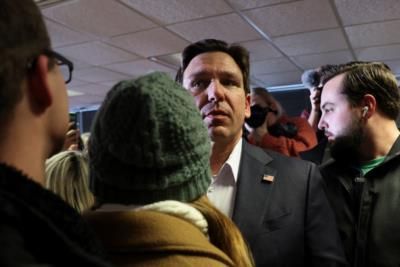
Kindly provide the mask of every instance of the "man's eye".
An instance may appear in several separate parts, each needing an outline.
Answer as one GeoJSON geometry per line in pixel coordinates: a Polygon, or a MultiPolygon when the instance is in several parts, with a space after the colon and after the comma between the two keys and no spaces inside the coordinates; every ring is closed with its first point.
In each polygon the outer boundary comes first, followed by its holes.
{"type": "Polygon", "coordinates": [[[193,81],[190,85],[191,89],[196,91],[203,90],[208,87],[209,81],[203,80],[195,80],[197,81],[193,81]]]}
{"type": "Polygon", "coordinates": [[[233,86],[238,87],[239,85],[240,84],[236,81],[232,79],[226,79],[228,80],[223,80],[222,83],[224,86],[233,87],[233,86]]]}

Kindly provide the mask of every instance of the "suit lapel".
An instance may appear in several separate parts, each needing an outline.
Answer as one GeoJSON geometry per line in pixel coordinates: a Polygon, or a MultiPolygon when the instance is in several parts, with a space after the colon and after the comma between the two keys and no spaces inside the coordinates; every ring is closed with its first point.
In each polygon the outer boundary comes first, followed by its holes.
{"type": "Polygon", "coordinates": [[[270,192],[274,184],[274,180],[276,175],[276,170],[267,165],[273,160],[270,156],[260,149],[250,145],[245,141],[243,141],[243,145],[237,184],[237,189],[233,215],[233,220],[242,232],[251,231],[256,224],[258,225],[263,221],[268,205],[268,200],[270,196],[270,192]]]}

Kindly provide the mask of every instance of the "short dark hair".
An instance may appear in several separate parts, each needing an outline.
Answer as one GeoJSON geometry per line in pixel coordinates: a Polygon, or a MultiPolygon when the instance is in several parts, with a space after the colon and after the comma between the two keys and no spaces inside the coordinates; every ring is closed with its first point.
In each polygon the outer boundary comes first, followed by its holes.
{"type": "Polygon", "coordinates": [[[341,74],[345,74],[343,82],[343,91],[352,106],[358,106],[365,94],[370,94],[374,96],[377,102],[378,109],[385,115],[391,119],[396,120],[400,111],[400,93],[396,78],[390,68],[385,64],[381,62],[352,61],[348,63],[339,65],[324,74],[323,83],[326,84],[331,79],[341,74]]]}
{"type": "Polygon", "coordinates": [[[191,44],[184,49],[182,53],[182,63],[176,75],[176,81],[182,84],[183,82],[183,74],[185,70],[193,58],[200,54],[208,52],[223,52],[231,56],[239,67],[241,71],[243,76],[243,80],[244,88],[246,93],[250,93],[250,86],[249,77],[250,71],[249,56],[249,52],[243,47],[239,45],[235,44],[228,45],[225,41],[213,39],[205,39],[192,44],[191,44]]]}
{"type": "Polygon", "coordinates": [[[46,49],[50,49],[50,40],[41,14],[36,4],[31,0],[23,0],[13,1],[7,0],[5,1],[0,1],[0,57],[2,61],[0,65],[0,121],[7,119],[6,117],[22,97],[22,92],[21,85],[28,71],[28,64],[46,49]]]}

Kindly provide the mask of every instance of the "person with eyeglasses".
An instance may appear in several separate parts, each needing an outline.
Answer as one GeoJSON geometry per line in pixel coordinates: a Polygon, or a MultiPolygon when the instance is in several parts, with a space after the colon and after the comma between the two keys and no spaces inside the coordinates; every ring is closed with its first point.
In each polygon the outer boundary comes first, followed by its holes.
{"type": "Polygon", "coordinates": [[[103,259],[102,248],[92,232],[78,213],[60,198],[44,188],[45,174],[45,159],[61,149],[63,144],[68,125],[68,101],[66,85],[72,78],[73,64],[63,56],[51,50],[49,37],[39,9],[32,0],[2,0],[0,4],[0,57],[2,61],[0,65],[0,121],[1,125],[0,140],[0,266],[110,266],[103,259]],[[66,72],[61,72],[65,66],[66,72]]]}

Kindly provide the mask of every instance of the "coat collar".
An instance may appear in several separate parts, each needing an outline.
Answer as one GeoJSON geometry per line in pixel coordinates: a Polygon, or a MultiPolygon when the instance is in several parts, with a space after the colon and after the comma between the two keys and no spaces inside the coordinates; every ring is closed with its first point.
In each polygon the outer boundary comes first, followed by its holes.
{"type": "Polygon", "coordinates": [[[134,261],[137,254],[139,258],[143,255],[151,256],[151,253],[167,255],[171,254],[184,255],[189,252],[205,255],[211,255],[228,266],[232,266],[233,264],[230,258],[224,253],[212,245],[203,233],[197,227],[185,220],[171,215],[154,211],[143,210],[139,211],[113,211],[109,212],[97,211],[88,212],[84,215],[86,219],[95,231],[111,255],[117,255],[120,257],[131,257],[134,261]]]}
{"type": "Polygon", "coordinates": [[[103,254],[101,246],[78,212],[68,205],[59,197],[31,179],[21,171],[12,166],[0,162],[0,195],[12,205],[15,211],[21,214],[26,218],[24,222],[25,231],[36,231],[29,228],[30,224],[29,220],[33,218],[39,220],[49,230],[65,239],[65,242],[73,242],[78,244],[87,251],[99,255],[103,254]]]}

